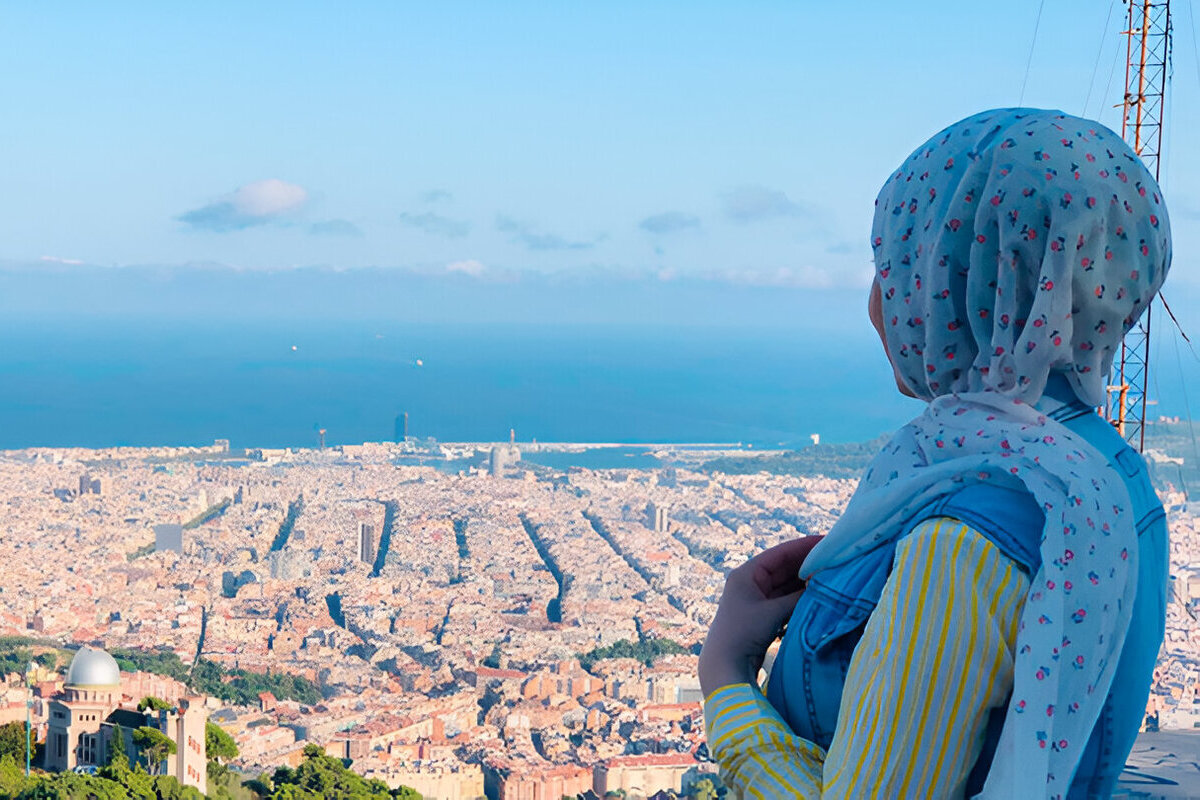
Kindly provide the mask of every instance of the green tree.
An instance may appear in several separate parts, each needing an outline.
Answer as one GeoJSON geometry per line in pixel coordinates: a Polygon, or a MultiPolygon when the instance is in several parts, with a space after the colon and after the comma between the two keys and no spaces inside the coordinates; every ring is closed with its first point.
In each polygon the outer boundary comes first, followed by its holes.
{"type": "Polygon", "coordinates": [[[146,696],[139,702],[137,707],[139,711],[144,711],[148,709],[155,710],[169,710],[174,707],[172,704],[160,698],[152,696],[146,696]]]}
{"type": "Polygon", "coordinates": [[[209,800],[258,800],[270,794],[271,790],[262,785],[256,780],[250,780],[243,783],[239,774],[216,762],[210,761],[208,765],[209,769],[209,780],[207,788],[209,800]]]}
{"type": "MultiPolygon", "coordinates": [[[[294,700],[310,705],[320,702],[322,694],[318,685],[301,676],[295,676],[284,673],[261,674],[238,669],[228,670],[216,663],[202,658],[191,668],[182,662],[174,652],[148,651],[113,649],[111,653],[123,671],[145,671],[167,676],[185,682],[194,690],[239,705],[252,705],[258,703],[258,694],[267,690],[280,700],[294,700]]],[[[4,653],[0,649],[0,660],[4,653]]]]}
{"type": "Polygon", "coordinates": [[[136,729],[133,733],[133,740],[145,760],[148,772],[152,775],[158,775],[163,760],[176,752],[175,742],[160,731],[153,727],[143,726],[136,729]]]}
{"type": "Polygon", "coordinates": [[[208,720],[206,724],[205,738],[206,744],[206,754],[208,759],[224,763],[238,757],[239,753],[237,745],[232,736],[225,731],[222,727],[208,720]]]}
{"type": "Polygon", "coordinates": [[[108,765],[115,765],[129,768],[129,761],[125,746],[124,729],[118,724],[113,726],[111,736],[108,754],[108,765]]]}
{"type": "Polygon", "coordinates": [[[0,648],[0,675],[7,675],[13,673],[24,675],[33,656],[32,651],[25,647],[17,646],[25,640],[14,637],[11,644],[4,642],[0,648]]]}
{"type": "Polygon", "coordinates": [[[171,776],[158,776],[153,779],[155,791],[159,800],[205,800],[205,796],[200,793],[195,787],[182,785],[177,779],[171,776]]]}
{"type": "Polygon", "coordinates": [[[317,800],[321,798],[336,797],[351,800],[388,800],[399,797],[408,800],[416,800],[422,796],[405,786],[391,791],[384,782],[375,779],[367,780],[348,769],[342,760],[327,755],[320,746],[309,744],[303,749],[304,761],[295,769],[281,767],[277,769],[272,781],[273,789],[269,796],[270,800],[317,800]]]}
{"type": "Polygon", "coordinates": [[[674,640],[663,638],[645,638],[636,642],[620,640],[606,647],[600,647],[579,656],[580,662],[584,669],[589,670],[600,660],[619,658],[637,658],[648,666],[653,666],[654,662],[660,655],[687,653],[688,649],[674,640]]]}
{"type": "Polygon", "coordinates": [[[0,797],[16,797],[22,792],[26,785],[26,781],[23,772],[23,755],[20,763],[10,754],[0,755],[0,797]]]}
{"type": "Polygon", "coordinates": [[[139,765],[136,772],[130,766],[127,756],[123,761],[114,759],[108,764],[100,768],[96,774],[100,778],[114,782],[125,788],[130,797],[139,800],[157,800],[153,793],[153,788],[148,775],[139,765]]]}
{"type": "MultiPolygon", "coordinates": [[[[12,756],[17,763],[24,764],[26,749],[26,738],[25,721],[15,721],[0,725],[0,758],[7,754],[12,756]]],[[[29,748],[33,748],[35,744],[35,739],[31,731],[28,740],[29,748]]]]}
{"type": "Polygon", "coordinates": [[[129,800],[130,794],[122,785],[103,778],[72,773],[61,773],[52,775],[37,775],[16,798],[20,800],[74,800],[78,798],[90,800],[129,800]]]}
{"type": "Polygon", "coordinates": [[[274,791],[274,786],[271,777],[265,773],[261,773],[257,778],[251,779],[245,782],[244,786],[259,797],[269,797],[274,791]]]}
{"type": "Polygon", "coordinates": [[[703,778],[692,785],[689,795],[693,800],[715,800],[718,796],[718,792],[711,779],[707,778],[703,778]]]}

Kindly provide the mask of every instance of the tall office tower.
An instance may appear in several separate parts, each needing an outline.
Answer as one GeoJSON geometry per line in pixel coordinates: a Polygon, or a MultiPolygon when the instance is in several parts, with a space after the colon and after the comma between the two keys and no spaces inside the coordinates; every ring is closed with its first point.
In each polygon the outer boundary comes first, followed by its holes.
{"type": "Polygon", "coordinates": [[[409,417],[408,412],[404,412],[395,417],[394,426],[394,440],[398,443],[402,443],[408,440],[408,425],[409,417]]]}
{"type": "Polygon", "coordinates": [[[652,502],[648,502],[646,509],[646,527],[655,532],[667,532],[669,524],[666,509],[658,506],[652,502]]]}
{"type": "Polygon", "coordinates": [[[492,477],[503,477],[507,469],[517,464],[521,457],[520,450],[512,443],[505,445],[496,445],[490,450],[489,473],[492,477]]]}
{"type": "Polygon", "coordinates": [[[172,551],[179,553],[183,552],[182,524],[162,524],[154,526],[155,538],[155,552],[172,551]]]}
{"type": "Polygon", "coordinates": [[[356,549],[357,559],[362,562],[368,564],[373,564],[376,556],[376,545],[373,526],[364,522],[359,522],[358,526],[357,545],[356,549]]]}

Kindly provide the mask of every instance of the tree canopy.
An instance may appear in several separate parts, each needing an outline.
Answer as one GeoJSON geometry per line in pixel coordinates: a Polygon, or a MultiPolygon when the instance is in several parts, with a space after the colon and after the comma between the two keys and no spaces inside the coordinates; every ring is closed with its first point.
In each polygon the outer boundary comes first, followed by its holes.
{"type": "Polygon", "coordinates": [[[109,741],[108,756],[108,765],[128,768],[130,764],[125,746],[124,728],[118,724],[113,726],[112,735],[109,741]]]}
{"type": "Polygon", "coordinates": [[[237,745],[232,736],[220,726],[207,720],[205,733],[206,755],[209,760],[215,760],[221,762],[227,762],[238,757],[239,753],[237,745]]]}
{"type": "Polygon", "coordinates": [[[292,700],[311,705],[321,701],[322,695],[318,686],[306,678],[285,673],[259,673],[238,669],[227,669],[212,661],[202,658],[191,669],[172,651],[149,651],[114,649],[111,653],[122,670],[129,671],[141,670],[167,676],[186,683],[195,691],[216,697],[226,702],[241,705],[257,705],[259,693],[269,692],[281,700],[292,700]]]}
{"type": "Polygon", "coordinates": [[[651,667],[655,659],[662,655],[685,653],[690,652],[687,648],[671,639],[661,638],[644,638],[637,642],[622,639],[608,646],[596,648],[589,652],[579,656],[580,662],[584,669],[590,670],[599,660],[621,658],[636,658],[651,667]]]}
{"type": "MultiPolygon", "coordinates": [[[[15,721],[0,725],[0,759],[5,755],[10,755],[19,763],[24,763],[26,748],[26,736],[25,723],[15,721]]],[[[31,732],[29,736],[29,746],[33,748],[35,739],[31,732]]]]}
{"type": "Polygon", "coordinates": [[[172,739],[155,728],[147,726],[142,726],[135,729],[132,736],[134,742],[145,760],[147,769],[151,775],[158,775],[162,761],[176,752],[176,744],[172,739]]]}
{"type": "MultiPolygon", "coordinates": [[[[11,754],[0,755],[0,797],[12,800],[205,800],[205,796],[192,786],[183,786],[175,777],[152,774],[160,768],[162,760],[175,751],[174,742],[153,727],[141,727],[133,730],[133,740],[142,757],[132,768],[127,758],[113,758],[94,775],[36,772],[27,778],[23,775],[23,751],[20,761],[11,754]]],[[[349,800],[421,800],[421,794],[409,787],[390,788],[378,779],[366,779],[349,769],[347,762],[327,755],[321,747],[309,744],[304,750],[304,760],[297,768],[279,767],[272,778],[264,775],[243,784],[236,774],[215,759],[237,757],[236,743],[219,726],[211,724],[206,730],[206,743],[210,749],[208,798],[222,800],[323,800],[328,797],[349,800]]]]}
{"type": "Polygon", "coordinates": [[[12,800],[204,800],[204,796],[194,787],[181,785],[173,776],[150,776],[140,765],[133,769],[126,764],[115,763],[100,769],[96,775],[86,775],[69,772],[49,774],[35,772],[26,779],[21,766],[10,756],[2,756],[0,760],[0,797],[12,800]]]}
{"type": "Polygon", "coordinates": [[[148,709],[155,710],[170,710],[174,705],[160,698],[152,696],[146,696],[138,703],[137,707],[139,711],[144,711],[148,709]]]}
{"type": "Polygon", "coordinates": [[[375,779],[366,779],[350,770],[343,760],[329,756],[320,746],[309,744],[303,750],[304,760],[297,768],[281,767],[276,770],[271,782],[270,800],[318,800],[328,797],[345,798],[349,800],[388,800],[392,798],[403,798],[407,800],[419,800],[421,795],[409,787],[391,789],[382,781],[375,779]]]}

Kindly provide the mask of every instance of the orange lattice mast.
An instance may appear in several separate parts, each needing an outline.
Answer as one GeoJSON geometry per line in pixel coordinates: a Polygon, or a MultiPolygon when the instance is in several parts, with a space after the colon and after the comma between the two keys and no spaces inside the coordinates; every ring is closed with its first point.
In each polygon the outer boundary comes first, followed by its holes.
{"type": "MultiPolygon", "coordinates": [[[[1171,24],[1169,0],[1125,0],[1128,9],[1127,40],[1126,79],[1123,102],[1122,135],[1154,175],[1159,180],[1165,98],[1169,66],[1171,24]]],[[[1152,306],[1148,307],[1140,321],[1125,337],[1109,390],[1105,414],[1126,440],[1140,450],[1144,449],[1152,306]]]]}

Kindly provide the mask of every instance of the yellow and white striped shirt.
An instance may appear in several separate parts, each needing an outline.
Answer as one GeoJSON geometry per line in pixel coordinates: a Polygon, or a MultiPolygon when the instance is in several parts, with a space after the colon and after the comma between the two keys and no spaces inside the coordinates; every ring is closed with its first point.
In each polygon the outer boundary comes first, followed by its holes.
{"type": "Polygon", "coordinates": [[[796,735],[758,689],[743,683],[718,688],[705,699],[705,712],[709,750],[721,767],[725,784],[748,798],[960,798],[982,746],[989,711],[1004,704],[1011,689],[1017,625],[1030,582],[1017,565],[977,531],[955,519],[939,518],[925,521],[898,542],[892,573],[853,653],[843,691],[835,733],[828,751],[796,735]]]}

